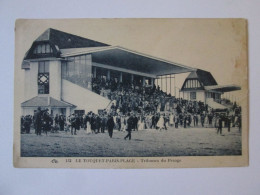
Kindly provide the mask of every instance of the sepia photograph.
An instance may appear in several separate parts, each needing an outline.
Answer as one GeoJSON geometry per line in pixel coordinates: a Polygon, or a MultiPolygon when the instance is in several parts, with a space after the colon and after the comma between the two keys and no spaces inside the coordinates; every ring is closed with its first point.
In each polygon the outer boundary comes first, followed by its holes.
{"type": "Polygon", "coordinates": [[[14,107],[14,154],[13,158],[15,167],[113,168],[159,168],[192,167],[248,166],[248,70],[247,21],[243,19],[58,19],[46,20],[18,19],[15,26],[15,74],[14,107]]]}

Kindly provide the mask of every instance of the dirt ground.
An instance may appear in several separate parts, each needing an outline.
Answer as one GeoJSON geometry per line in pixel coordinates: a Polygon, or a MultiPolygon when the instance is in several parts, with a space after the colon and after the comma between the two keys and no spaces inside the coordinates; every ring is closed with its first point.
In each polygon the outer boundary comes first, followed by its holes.
{"type": "Polygon", "coordinates": [[[236,155],[241,155],[241,133],[239,133],[237,128],[232,128],[229,133],[225,127],[222,135],[217,134],[215,128],[180,128],[178,129],[172,128],[162,131],[151,129],[147,130],[133,131],[131,140],[124,140],[124,136],[128,133],[125,132],[114,130],[113,139],[109,138],[108,133],[91,134],[87,134],[85,130],[78,131],[77,135],[72,135],[68,132],[48,133],[48,135],[43,134],[40,136],[37,136],[32,129],[30,134],[21,134],[21,156],[24,157],[145,157],[168,156],[207,156],[236,155]]]}

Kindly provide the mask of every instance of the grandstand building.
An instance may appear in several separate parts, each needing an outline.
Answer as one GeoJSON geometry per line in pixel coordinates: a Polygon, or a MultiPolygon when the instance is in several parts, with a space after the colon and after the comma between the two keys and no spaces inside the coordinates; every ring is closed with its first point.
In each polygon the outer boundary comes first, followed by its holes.
{"type": "MultiPolygon", "coordinates": [[[[37,107],[48,108],[52,115],[61,114],[67,116],[74,112],[83,114],[91,111],[96,112],[100,109],[105,109],[110,103],[109,99],[93,91],[93,79],[97,78],[101,78],[105,80],[113,80],[121,82],[133,83],[144,86],[150,87],[157,83],[158,85],[158,79],[171,79],[176,74],[195,71],[193,68],[141,53],[117,46],[113,46],[53,29],[48,29],[35,40],[30,48],[26,53],[22,65],[25,80],[24,87],[24,100],[21,106],[23,115],[33,115],[37,107]]],[[[209,86],[199,81],[201,86],[197,89],[201,90],[209,86]]],[[[182,89],[188,92],[187,87],[182,89]]],[[[219,89],[210,89],[214,91],[219,89]]],[[[195,99],[200,97],[196,95],[195,99]]],[[[185,81],[184,86],[187,86],[185,81]]]]}
{"type": "Polygon", "coordinates": [[[236,85],[218,85],[215,79],[210,72],[199,69],[195,71],[191,72],[185,80],[180,91],[183,92],[183,98],[189,100],[196,101],[200,101],[206,104],[210,107],[214,109],[226,109],[227,107],[222,100],[221,96],[226,92],[236,91],[241,89],[241,87],[236,85]]]}

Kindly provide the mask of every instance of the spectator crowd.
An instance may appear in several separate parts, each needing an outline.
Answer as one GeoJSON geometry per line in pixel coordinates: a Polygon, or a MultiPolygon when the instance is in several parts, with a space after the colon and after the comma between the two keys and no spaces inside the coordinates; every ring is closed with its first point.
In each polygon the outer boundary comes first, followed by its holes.
{"type": "Polygon", "coordinates": [[[21,117],[21,133],[30,133],[31,128],[34,128],[37,135],[44,133],[62,131],[69,132],[73,135],[76,135],[78,130],[84,130],[88,133],[105,133],[106,130],[112,138],[114,130],[123,131],[128,131],[126,138],[131,139],[131,131],[136,131],[148,129],[167,130],[170,126],[172,128],[211,127],[215,127],[218,133],[222,134],[222,128],[226,127],[230,132],[230,128],[237,126],[241,131],[241,107],[234,104],[232,108],[218,112],[209,108],[204,102],[185,100],[181,98],[177,98],[160,90],[159,86],[145,86],[135,83],[123,83],[112,81],[107,82],[103,79],[96,78],[92,80],[92,91],[101,95],[111,100],[108,107],[98,113],[89,112],[83,115],[79,115],[75,113],[69,116],[59,115],[52,116],[47,109],[45,111],[40,106],[33,116],[27,115],[21,117]]]}

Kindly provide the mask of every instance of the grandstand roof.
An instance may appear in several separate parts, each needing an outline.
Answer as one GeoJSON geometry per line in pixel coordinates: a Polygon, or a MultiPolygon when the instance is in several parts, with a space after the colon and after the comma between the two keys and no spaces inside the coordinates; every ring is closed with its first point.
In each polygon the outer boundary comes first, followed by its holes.
{"type": "Polygon", "coordinates": [[[107,44],[103,43],[89,39],[85,38],[75,35],[71,34],[61,31],[55,29],[49,28],[36,39],[35,42],[46,41],[48,41],[59,47],[59,49],[70,48],[74,48],[91,47],[110,46],[107,44]]]}
{"type": "Polygon", "coordinates": [[[61,57],[66,57],[85,54],[92,54],[92,61],[98,63],[126,69],[156,75],[158,76],[163,75],[176,74],[194,71],[195,69],[178,63],[172,62],[167,60],[152,56],[118,46],[109,46],[105,47],[85,48],[79,48],[61,49],[61,57]]]}
{"type": "MultiPolygon", "coordinates": [[[[78,36],[57,30],[49,28],[35,40],[28,52],[25,55],[24,60],[28,60],[48,57],[55,58],[74,56],[78,55],[87,54],[92,54],[92,61],[100,64],[107,65],[123,69],[137,71],[141,73],[145,73],[158,76],[162,75],[171,74],[175,74],[194,71],[195,69],[184,65],[166,60],[121,47],[117,46],[111,46],[107,44],[96,41],[78,36]],[[47,55],[45,54],[37,54],[33,53],[33,51],[37,45],[43,43],[48,43],[52,47],[53,53],[47,55]]],[[[21,68],[28,68],[24,62],[21,68]]]]}
{"type": "MultiPolygon", "coordinates": [[[[60,49],[71,48],[95,47],[99,47],[110,46],[107,44],[103,43],[71,34],[61,31],[55,29],[49,28],[38,37],[33,43],[31,47],[26,53],[24,59],[24,60],[31,59],[35,59],[41,57],[41,55],[35,55],[33,52],[37,45],[45,43],[45,44],[48,43],[51,47],[53,51],[53,53],[52,54],[48,54],[48,57],[60,57],[60,49]]],[[[42,55],[42,57],[46,57],[46,55],[42,55]]]]}

